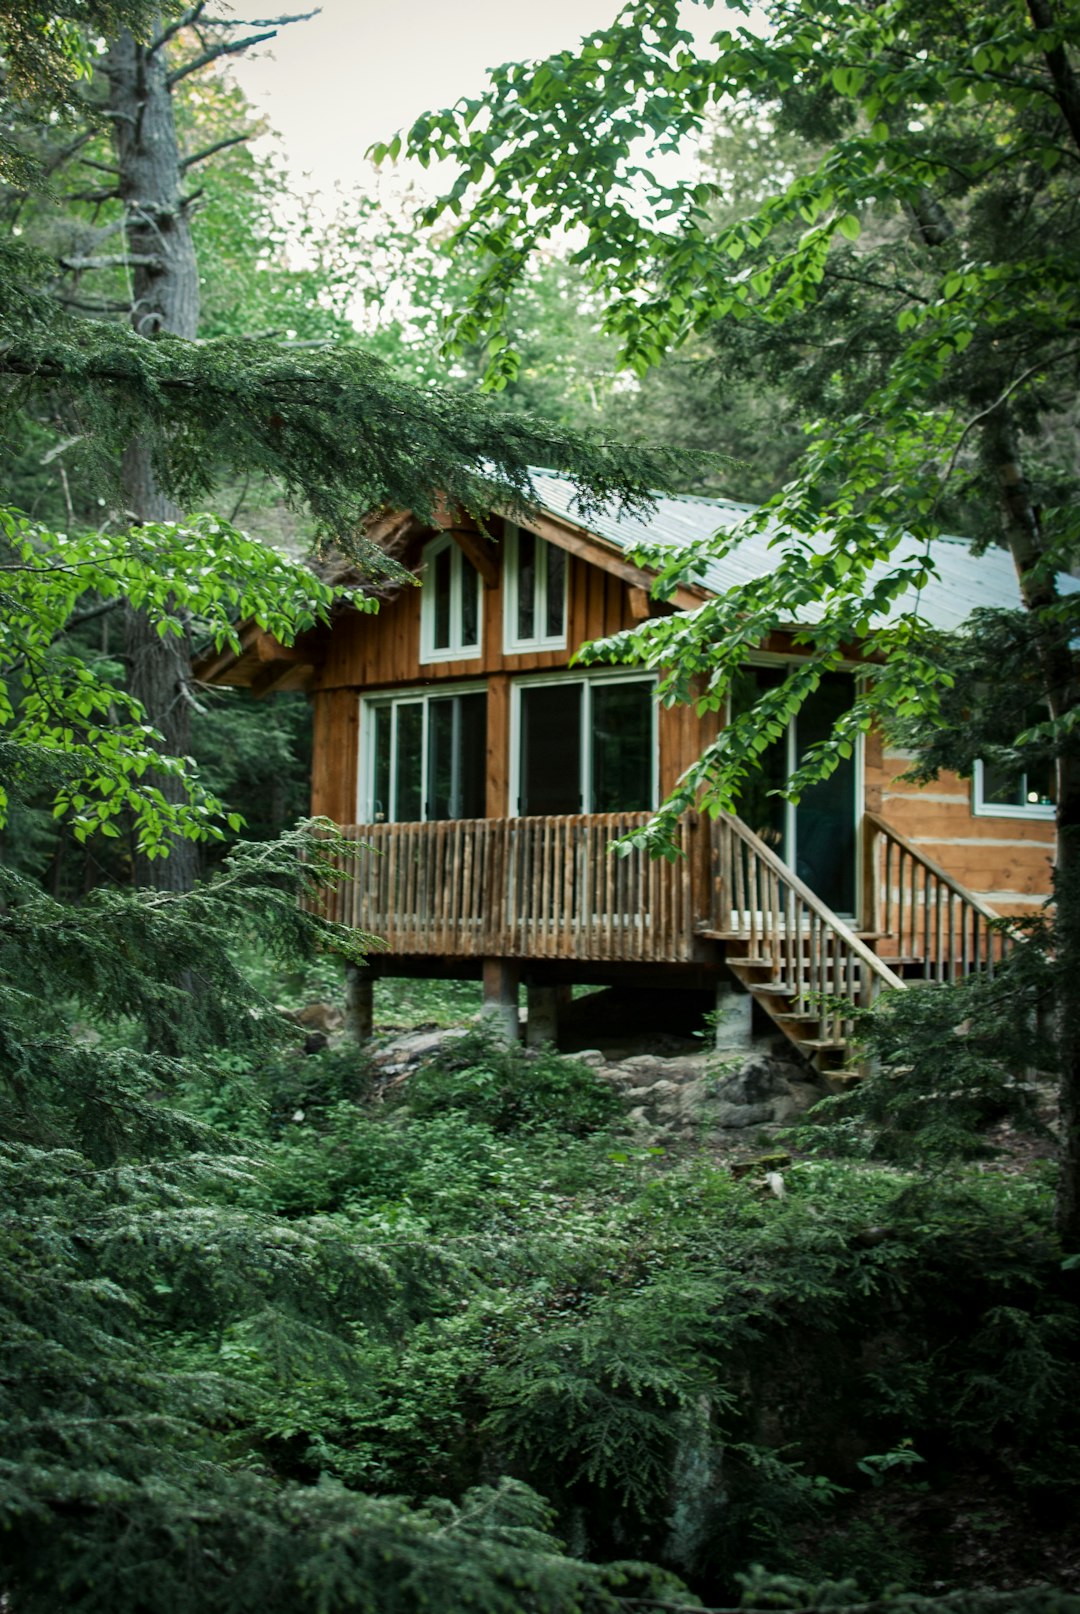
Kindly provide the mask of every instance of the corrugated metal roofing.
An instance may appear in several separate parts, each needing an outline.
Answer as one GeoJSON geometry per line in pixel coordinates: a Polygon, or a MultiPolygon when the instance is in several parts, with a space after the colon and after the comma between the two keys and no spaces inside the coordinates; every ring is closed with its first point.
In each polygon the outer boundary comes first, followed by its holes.
{"type": "MultiPolygon", "coordinates": [[[[654,513],[647,518],[592,513],[585,521],[576,510],[574,483],[543,471],[532,475],[537,502],[552,515],[565,519],[628,552],[647,541],[685,550],[723,530],[733,530],[755,507],[726,499],[657,495],[654,513]]],[[[943,537],[930,546],[934,573],[918,597],[918,614],[932,625],[945,630],[956,628],[977,608],[1017,608],[1022,603],[1011,555],[997,547],[977,556],[964,538],[943,537]]],[[[779,530],[775,525],[763,532],[750,533],[722,558],[711,560],[701,579],[706,588],[719,594],[769,572],[776,564],[777,550],[768,546],[779,530]]],[[[894,563],[917,560],[925,554],[924,546],[913,539],[902,540],[894,552],[894,563]]],[[[1080,580],[1063,574],[1058,579],[1061,593],[1080,590],[1080,580]]],[[[897,614],[916,605],[914,593],[897,602],[897,614]]]]}

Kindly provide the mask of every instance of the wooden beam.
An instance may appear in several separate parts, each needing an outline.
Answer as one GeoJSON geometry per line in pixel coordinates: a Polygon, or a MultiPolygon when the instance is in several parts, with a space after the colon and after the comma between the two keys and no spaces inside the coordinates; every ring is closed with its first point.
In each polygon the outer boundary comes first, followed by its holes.
{"type": "MultiPolygon", "coordinates": [[[[297,660],[275,662],[266,662],[251,680],[250,687],[253,698],[260,699],[269,693],[280,683],[296,670],[297,660]]],[[[309,662],[312,674],[315,670],[314,665],[309,662]]],[[[303,658],[298,659],[303,665],[303,658]]]]}
{"type": "Polygon", "coordinates": [[[262,664],[281,663],[310,663],[310,657],[296,647],[287,647],[269,632],[259,631],[254,642],[254,649],[257,660],[262,664]]]}
{"type": "Polygon", "coordinates": [[[628,603],[630,615],[636,621],[646,620],[650,614],[650,600],[646,589],[628,585],[628,603]]]}
{"type": "Polygon", "coordinates": [[[439,492],[434,499],[434,525],[444,531],[454,529],[479,533],[480,529],[478,523],[460,506],[451,506],[443,493],[439,492]]]}
{"type": "Polygon", "coordinates": [[[393,508],[380,511],[365,525],[364,536],[368,541],[392,552],[396,545],[422,531],[431,530],[416,518],[412,511],[393,508]]]}
{"type": "MultiPolygon", "coordinates": [[[[643,590],[648,596],[654,579],[650,573],[628,561],[620,550],[582,529],[576,528],[545,513],[539,513],[528,517],[527,527],[536,534],[620,578],[632,588],[643,590]]],[[[671,596],[671,603],[682,609],[694,609],[709,597],[709,591],[694,585],[679,585],[671,596]]]]}
{"type": "Polygon", "coordinates": [[[457,527],[447,528],[450,536],[480,575],[487,589],[497,587],[499,579],[499,569],[497,557],[492,543],[477,532],[457,527]]]}

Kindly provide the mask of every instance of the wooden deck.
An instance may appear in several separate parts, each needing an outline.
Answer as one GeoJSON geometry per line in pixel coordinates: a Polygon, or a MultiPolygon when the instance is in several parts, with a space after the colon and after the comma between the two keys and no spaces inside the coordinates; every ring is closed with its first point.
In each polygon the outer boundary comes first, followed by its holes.
{"type": "Polygon", "coordinates": [[[328,903],[328,918],[382,938],[390,955],[402,959],[542,960],[703,966],[721,976],[726,965],[784,1034],[819,1068],[841,1078],[851,1075],[852,1007],[868,1007],[882,990],[902,990],[913,976],[939,982],[997,966],[1019,939],[1014,931],[882,819],[868,813],[863,827],[863,932],[832,912],[768,846],[738,818],[722,814],[714,823],[690,813],[678,824],[676,861],[652,859],[638,850],[619,857],[613,844],[648,823],[648,813],[351,825],[342,833],[359,844],[357,859],[328,903]]]}
{"type": "Polygon", "coordinates": [[[677,842],[684,855],[672,864],[637,852],[621,857],[610,852],[614,842],[649,821],[647,813],[346,825],[343,834],[371,848],[360,856],[355,875],[340,886],[327,915],[343,924],[383,937],[391,954],[686,963],[700,956],[698,923],[710,910],[709,839],[694,815],[680,823],[677,842]]]}

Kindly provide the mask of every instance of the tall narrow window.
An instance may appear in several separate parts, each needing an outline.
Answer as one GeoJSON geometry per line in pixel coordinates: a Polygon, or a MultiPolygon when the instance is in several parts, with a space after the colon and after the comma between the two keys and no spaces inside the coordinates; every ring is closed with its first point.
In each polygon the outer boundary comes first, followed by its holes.
{"type": "Polygon", "coordinates": [[[448,535],[429,543],[425,552],[421,604],[421,662],[472,658],[480,653],[480,578],[475,568],[448,535]]]}
{"type": "Polygon", "coordinates": [[[486,781],[486,691],[476,688],[436,694],[416,693],[362,702],[362,771],[360,797],[364,815],[374,821],[416,822],[484,816],[486,781]]]}
{"type": "Polygon", "coordinates": [[[565,550],[507,522],[505,580],[504,648],[509,652],[546,648],[562,648],[566,643],[567,556],[565,550]]]}

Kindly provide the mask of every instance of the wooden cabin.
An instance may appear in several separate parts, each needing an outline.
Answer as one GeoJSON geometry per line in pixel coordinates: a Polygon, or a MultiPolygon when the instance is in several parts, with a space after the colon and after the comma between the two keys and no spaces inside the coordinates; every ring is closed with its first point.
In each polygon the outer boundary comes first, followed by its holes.
{"type": "MultiPolygon", "coordinates": [[[[662,498],[648,523],[609,516],[581,522],[568,481],[539,474],[540,512],[525,526],[494,515],[486,537],[473,522],[447,514],[433,527],[397,512],[373,529],[419,579],[384,601],[377,616],[346,609],[291,650],[248,628],[242,655],[211,656],[195,670],[203,680],[267,690],[306,688],[315,706],[311,812],[332,818],[370,849],[337,896],[334,918],[385,939],[370,975],[480,975],[488,1005],[516,1031],[519,987],[526,988],[530,1040],[554,1037],[559,1003],[575,982],[729,990],[733,979],[821,1069],[844,1070],[848,1029],[833,1000],[867,1001],[879,988],[991,966],[1011,943],[990,921],[1035,910],[1050,896],[1055,814],[1049,781],[977,769],[973,781],[946,774],[922,790],[900,779],[908,760],[869,734],[850,761],[793,806],[767,794],[851,699],[859,665],[827,676],[771,751],[739,818],[684,817],[677,863],[610,854],[614,842],[647,819],[713,731],[688,707],[660,708],[650,672],[570,666],[580,644],[635,625],[654,612],[694,608],[706,595],[769,565],[767,536],[742,545],[663,606],[649,599],[650,579],[629,557],[642,538],[683,547],[743,518],[748,508],[721,499],[662,498]]],[[[957,626],[974,606],[1019,603],[1008,555],[973,556],[961,540],[937,545],[938,579],[923,592],[919,609],[941,627],[957,626]]],[[[749,699],[799,652],[783,633],[762,646],[734,699],[749,699]]],[[[354,982],[362,1018],[368,984],[354,982]]]]}

